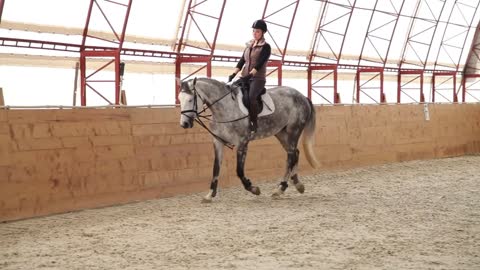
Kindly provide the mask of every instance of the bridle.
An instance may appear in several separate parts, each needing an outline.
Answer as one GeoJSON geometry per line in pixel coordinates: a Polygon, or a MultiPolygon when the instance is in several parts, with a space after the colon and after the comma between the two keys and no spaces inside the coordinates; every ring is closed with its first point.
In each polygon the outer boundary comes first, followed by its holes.
{"type": "Polygon", "coordinates": [[[226,146],[231,149],[233,149],[235,145],[231,143],[212,132],[202,120],[202,118],[207,120],[211,122],[220,123],[230,123],[238,121],[249,117],[249,115],[238,118],[233,120],[225,121],[215,121],[210,119],[211,115],[202,115],[205,111],[229,95],[231,95],[232,99],[235,99],[232,89],[222,96],[213,102],[209,104],[201,96],[196,89],[196,77],[193,81],[193,86],[191,90],[193,93],[194,98],[193,99],[193,108],[188,110],[181,110],[181,114],[191,119],[192,119],[209,132],[213,136],[221,142],[226,146]],[[198,97],[207,105],[198,113],[198,97]],[[187,115],[187,113],[194,113],[195,117],[187,115]]]}

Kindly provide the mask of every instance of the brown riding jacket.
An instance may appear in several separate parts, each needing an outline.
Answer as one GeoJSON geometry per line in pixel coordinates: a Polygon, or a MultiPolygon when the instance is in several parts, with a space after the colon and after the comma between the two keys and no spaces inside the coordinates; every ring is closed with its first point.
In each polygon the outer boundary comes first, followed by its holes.
{"type": "Polygon", "coordinates": [[[266,71],[267,63],[271,53],[271,48],[269,44],[268,44],[263,37],[254,47],[253,45],[255,41],[254,39],[247,43],[247,46],[241,58],[236,67],[242,70],[240,75],[243,77],[247,76],[254,67],[257,71],[254,77],[256,79],[266,79],[266,71]]]}

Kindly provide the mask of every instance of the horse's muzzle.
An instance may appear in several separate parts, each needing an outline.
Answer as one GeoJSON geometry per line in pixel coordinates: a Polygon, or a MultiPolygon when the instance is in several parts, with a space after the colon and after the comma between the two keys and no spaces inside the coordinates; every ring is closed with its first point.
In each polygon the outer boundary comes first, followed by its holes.
{"type": "Polygon", "coordinates": [[[181,127],[185,129],[190,128],[194,127],[193,126],[193,121],[191,122],[186,121],[181,123],[181,127]]]}

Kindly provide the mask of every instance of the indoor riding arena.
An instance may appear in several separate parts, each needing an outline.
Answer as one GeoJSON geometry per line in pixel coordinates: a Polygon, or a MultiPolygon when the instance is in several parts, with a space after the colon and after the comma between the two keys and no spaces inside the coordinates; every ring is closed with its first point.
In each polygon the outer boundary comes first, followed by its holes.
{"type": "MultiPolygon", "coordinates": [[[[27,0],[0,0],[0,269],[422,269],[480,269],[480,62],[480,0],[469,1],[455,0],[292,0],[260,1],[204,0],[160,1],[111,0],[39,1],[27,0]],[[260,46],[255,33],[259,19],[269,27],[259,32],[272,49],[266,64],[266,91],[276,108],[282,107],[275,93],[289,86],[310,100],[314,125],[313,146],[305,132],[298,144],[299,164],[293,168],[305,190],[299,189],[293,174],[288,173],[293,159],[274,135],[249,142],[243,174],[262,192],[258,195],[242,185],[238,146],[224,147],[221,165],[212,142],[226,137],[215,128],[223,124],[215,116],[223,102],[236,100],[233,90],[211,103],[194,78],[213,78],[225,89],[235,89],[235,83],[227,83],[238,63],[252,61],[244,51],[260,46]],[[204,199],[213,193],[218,168],[218,193],[210,200],[204,199]],[[182,119],[191,112],[192,129],[184,125],[182,119]],[[279,194],[285,174],[289,187],[279,194]],[[244,47],[253,35],[254,44],[244,47]]],[[[259,114],[257,135],[273,123],[266,121],[272,116],[259,114]]],[[[250,129],[249,114],[237,121],[250,129]]],[[[240,112],[241,100],[227,110],[240,112]]],[[[253,80],[263,74],[255,68],[253,80]]],[[[240,72],[234,80],[244,79],[240,72]]]]}

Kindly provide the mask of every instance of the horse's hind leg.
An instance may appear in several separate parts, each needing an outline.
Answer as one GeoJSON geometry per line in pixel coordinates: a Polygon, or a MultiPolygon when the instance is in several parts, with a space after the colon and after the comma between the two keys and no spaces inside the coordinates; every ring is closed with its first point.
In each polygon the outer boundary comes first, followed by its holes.
{"type": "Polygon", "coordinates": [[[296,149],[287,152],[288,155],[287,160],[287,166],[285,174],[282,180],[277,188],[273,193],[272,196],[279,196],[283,194],[287,188],[288,186],[288,180],[294,176],[296,176],[297,182],[298,184],[298,177],[296,173],[297,164],[298,164],[299,155],[299,151],[300,150],[296,149]]]}
{"type": "Polygon", "coordinates": [[[295,186],[300,193],[303,193],[304,189],[303,184],[300,183],[297,176],[296,171],[298,165],[299,157],[299,151],[297,148],[298,141],[300,136],[298,129],[291,129],[296,130],[291,133],[288,133],[286,128],[276,135],[277,139],[279,140],[283,147],[287,152],[287,163],[285,175],[279,185],[273,193],[272,196],[279,196],[284,193],[288,186],[288,180],[292,179],[295,186]]]}
{"type": "Polygon", "coordinates": [[[292,181],[296,188],[299,193],[304,193],[305,187],[304,189],[304,185],[300,182],[298,178],[298,174],[296,172],[291,178],[292,181]]]}

